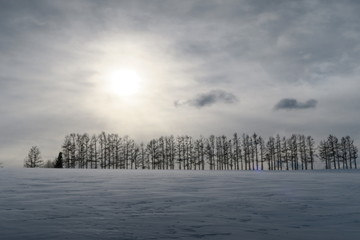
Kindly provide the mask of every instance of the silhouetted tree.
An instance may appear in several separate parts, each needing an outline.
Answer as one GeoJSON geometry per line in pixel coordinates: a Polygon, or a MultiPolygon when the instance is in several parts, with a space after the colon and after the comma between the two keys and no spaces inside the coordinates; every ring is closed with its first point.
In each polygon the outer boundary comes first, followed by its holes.
{"type": "Polygon", "coordinates": [[[244,170],[251,170],[251,161],[250,157],[251,153],[250,148],[249,136],[245,134],[243,134],[242,137],[243,155],[244,166],[244,170]]]}
{"type": "Polygon", "coordinates": [[[346,144],[348,149],[349,161],[350,168],[357,168],[358,149],[354,144],[354,140],[349,136],[346,136],[345,138],[346,140],[346,144]]]}
{"type": "Polygon", "coordinates": [[[273,137],[269,137],[269,139],[267,143],[266,144],[267,153],[268,157],[267,156],[268,166],[268,170],[275,170],[276,168],[275,163],[276,155],[275,142],[275,138],[273,137]]]}
{"type": "Polygon", "coordinates": [[[142,170],[143,169],[149,168],[147,158],[146,151],[143,143],[140,144],[139,155],[140,153],[139,160],[139,166],[142,170]]]}
{"type": "Polygon", "coordinates": [[[287,147],[291,144],[288,144],[289,140],[287,140],[284,136],[282,139],[281,153],[283,157],[284,163],[285,161],[286,170],[289,170],[289,147],[287,147]]]}
{"type": "Polygon", "coordinates": [[[293,134],[290,138],[278,136],[269,138],[266,142],[255,133],[251,136],[244,134],[239,138],[236,132],[230,140],[225,135],[217,136],[212,135],[207,138],[193,138],[187,135],[174,138],[173,136],[162,136],[147,143],[139,145],[126,135],[123,139],[116,134],[109,134],[103,133],[91,137],[87,134],[80,134],[72,133],[66,136],[62,148],[62,168],[100,168],[127,169],[162,169],[201,170],[207,169],[216,170],[299,170],[300,164],[302,170],[313,169],[315,160],[319,158],[325,164],[325,169],[356,168],[357,164],[358,150],[350,136],[342,137],[340,142],[337,137],[331,135],[320,143],[317,149],[312,136],[297,135],[293,134]]]}
{"type": "Polygon", "coordinates": [[[334,169],[340,168],[340,164],[339,161],[336,161],[339,159],[338,144],[338,139],[337,137],[333,135],[329,135],[328,140],[329,151],[333,164],[334,169]]]}
{"type": "Polygon", "coordinates": [[[206,146],[206,150],[205,152],[207,157],[210,170],[215,170],[215,137],[216,136],[212,135],[207,139],[206,146]]]}
{"type": "Polygon", "coordinates": [[[266,156],[265,145],[264,141],[262,137],[259,137],[258,140],[260,147],[260,158],[261,166],[261,170],[264,170],[264,163],[266,160],[266,156]]]}
{"type": "Polygon", "coordinates": [[[328,141],[325,140],[321,140],[319,146],[319,157],[322,162],[325,162],[325,169],[331,169],[330,149],[328,142],[328,141]]]}
{"type": "Polygon", "coordinates": [[[183,142],[183,138],[182,136],[178,136],[176,140],[177,159],[178,165],[179,170],[182,170],[182,166],[184,161],[184,154],[183,156],[184,149],[183,151],[184,146],[183,142]]]}
{"type": "Polygon", "coordinates": [[[232,140],[233,146],[233,151],[234,167],[235,170],[239,170],[240,168],[239,162],[240,162],[241,157],[241,153],[240,142],[237,133],[234,133],[233,138],[233,142],[232,140]]]}
{"type": "Polygon", "coordinates": [[[159,148],[158,143],[156,139],[152,139],[147,145],[147,151],[149,156],[149,160],[151,165],[151,169],[155,169],[159,168],[159,163],[158,159],[159,153],[159,148]]]}
{"type": "Polygon", "coordinates": [[[175,169],[175,164],[176,150],[176,146],[174,137],[171,135],[172,136],[168,137],[165,139],[166,143],[166,155],[168,159],[169,168],[171,169],[175,169]]]}
{"type": "Polygon", "coordinates": [[[24,167],[29,168],[36,168],[44,166],[42,165],[44,164],[42,159],[41,158],[41,153],[38,147],[37,146],[33,146],[29,151],[29,152],[24,162],[24,167]]]}
{"type": "Polygon", "coordinates": [[[308,160],[310,164],[311,168],[312,171],[314,168],[314,156],[315,148],[314,150],[315,143],[314,139],[310,136],[307,136],[306,140],[307,148],[307,153],[309,157],[308,160]]]}
{"type": "Polygon", "coordinates": [[[204,170],[205,166],[205,151],[204,142],[204,138],[201,136],[200,138],[195,140],[194,144],[195,144],[194,150],[195,154],[195,171],[197,166],[198,166],[198,169],[204,170]]]}
{"type": "Polygon", "coordinates": [[[97,169],[98,167],[98,155],[97,144],[97,140],[98,140],[96,135],[93,135],[90,140],[88,151],[89,151],[88,154],[89,158],[88,161],[90,161],[90,168],[94,168],[97,169]]]}
{"type": "Polygon", "coordinates": [[[54,167],[55,168],[63,168],[63,161],[62,152],[59,152],[59,154],[55,162],[54,167]]]}
{"type": "Polygon", "coordinates": [[[293,134],[290,139],[289,144],[291,159],[291,166],[292,170],[298,170],[298,154],[297,139],[297,135],[293,134]]]}
{"type": "Polygon", "coordinates": [[[276,137],[275,147],[276,157],[276,162],[275,166],[277,167],[274,167],[278,170],[282,170],[282,152],[281,139],[279,134],[277,134],[276,137]]]}

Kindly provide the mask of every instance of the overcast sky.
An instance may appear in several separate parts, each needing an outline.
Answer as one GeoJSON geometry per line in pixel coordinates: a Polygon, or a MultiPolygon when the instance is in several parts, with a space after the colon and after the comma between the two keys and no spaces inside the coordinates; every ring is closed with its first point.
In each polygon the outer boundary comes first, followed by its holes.
{"type": "Polygon", "coordinates": [[[277,133],[287,136],[296,133],[311,135],[318,141],[331,133],[338,136],[349,135],[360,141],[360,1],[314,1],[195,0],[91,1],[75,1],[0,0],[0,160],[5,166],[21,166],[30,146],[37,145],[40,149],[44,159],[54,159],[60,150],[65,136],[72,132],[94,134],[102,131],[127,135],[139,141],[171,134],[188,134],[194,136],[215,134],[250,133],[256,132],[266,138],[277,133]],[[130,95],[122,96],[108,89],[111,73],[128,68],[140,78],[138,91],[130,95]]]}

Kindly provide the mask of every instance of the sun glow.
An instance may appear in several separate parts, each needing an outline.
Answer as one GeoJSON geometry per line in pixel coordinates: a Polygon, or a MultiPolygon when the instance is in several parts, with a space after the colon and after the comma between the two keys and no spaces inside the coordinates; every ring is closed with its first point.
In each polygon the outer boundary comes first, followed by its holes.
{"type": "Polygon", "coordinates": [[[129,69],[119,69],[121,70],[117,70],[110,73],[108,79],[109,83],[108,87],[111,92],[117,95],[123,96],[127,96],[135,94],[139,90],[140,84],[141,79],[139,75],[136,71],[129,69]]]}

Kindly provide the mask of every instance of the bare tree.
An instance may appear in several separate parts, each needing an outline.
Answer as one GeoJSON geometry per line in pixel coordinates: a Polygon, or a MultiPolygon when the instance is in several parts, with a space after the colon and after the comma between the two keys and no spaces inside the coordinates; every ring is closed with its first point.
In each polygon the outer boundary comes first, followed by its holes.
{"type": "Polygon", "coordinates": [[[207,139],[206,144],[206,151],[205,151],[208,161],[210,171],[211,170],[215,170],[215,137],[216,136],[212,135],[207,139]]]}
{"type": "Polygon", "coordinates": [[[43,160],[41,158],[41,153],[38,147],[37,146],[33,146],[29,151],[29,152],[24,162],[24,167],[29,168],[35,168],[42,167],[44,164],[43,160]]]}
{"type": "Polygon", "coordinates": [[[194,138],[190,136],[162,136],[147,143],[139,145],[126,135],[123,139],[116,134],[107,134],[103,132],[98,135],[78,134],[72,133],[66,136],[62,148],[63,168],[100,168],[127,169],[167,169],[202,170],[206,169],[217,170],[298,170],[301,164],[301,170],[314,169],[314,161],[319,158],[324,163],[326,169],[357,168],[358,148],[354,145],[354,141],[348,136],[342,137],[340,142],[337,137],[330,135],[327,139],[320,142],[319,146],[315,148],[315,142],[311,136],[297,135],[293,134],[290,138],[278,136],[269,138],[266,142],[255,133],[251,136],[244,134],[239,138],[236,132],[230,140],[225,135],[194,138]],[[266,161],[268,166],[263,166],[266,161]]]}
{"type": "Polygon", "coordinates": [[[182,170],[182,164],[184,163],[183,146],[184,143],[183,142],[184,140],[182,136],[178,136],[176,139],[177,143],[176,141],[177,158],[178,166],[179,170],[182,170]]]}
{"type": "Polygon", "coordinates": [[[258,140],[260,147],[260,158],[261,166],[261,170],[264,170],[264,163],[266,160],[266,156],[265,145],[264,141],[262,137],[259,137],[258,140]]]}
{"type": "Polygon", "coordinates": [[[160,165],[158,160],[159,152],[159,148],[158,143],[156,139],[153,139],[148,143],[146,148],[148,153],[149,159],[151,165],[151,169],[155,169],[158,168],[159,170],[159,165],[160,165]]]}
{"type": "Polygon", "coordinates": [[[233,138],[233,142],[232,140],[233,146],[233,156],[235,168],[234,166],[235,171],[240,169],[239,163],[241,156],[241,150],[239,140],[237,133],[234,133],[233,138]]]}
{"type": "Polygon", "coordinates": [[[276,157],[276,163],[275,165],[277,170],[282,170],[282,152],[281,139],[279,134],[276,135],[275,149],[276,155],[275,153],[276,157]]]}
{"type": "Polygon", "coordinates": [[[281,149],[283,158],[286,166],[286,170],[289,170],[289,147],[287,147],[291,144],[289,144],[289,140],[287,140],[284,136],[282,139],[282,145],[281,149]]]}
{"type": "Polygon", "coordinates": [[[311,168],[312,171],[314,168],[314,156],[315,148],[314,150],[315,143],[314,139],[310,136],[307,136],[306,141],[307,149],[307,153],[309,157],[308,160],[310,164],[311,168]]]}
{"type": "Polygon", "coordinates": [[[169,161],[168,161],[170,169],[175,169],[175,164],[176,150],[176,146],[174,136],[170,135],[172,136],[166,138],[166,142],[167,156],[169,159],[169,161]]]}
{"type": "Polygon", "coordinates": [[[291,154],[291,166],[292,170],[298,170],[298,154],[297,139],[297,135],[293,134],[290,139],[289,144],[291,146],[289,146],[291,154]]]}
{"type": "Polygon", "coordinates": [[[268,157],[267,162],[268,160],[268,170],[275,170],[276,168],[275,164],[276,160],[275,161],[276,157],[275,140],[275,138],[273,137],[269,137],[269,139],[267,143],[266,142],[266,146],[268,157]]]}
{"type": "Polygon", "coordinates": [[[355,170],[357,167],[358,149],[354,144],[354,140],[349,137],[351,136],[347,136],[346,139],[348,147],[349,161],[350,167],[351,169],[353,164],[354,166],[355,170]]]}
{"type": "Polygon", "coordinates": [[[325,169],[331,169],[330,149],[328,142],[328,141],[325,140],[321,140],[319,146],[319,157],[322,162],[325,162],[325,169]]]}

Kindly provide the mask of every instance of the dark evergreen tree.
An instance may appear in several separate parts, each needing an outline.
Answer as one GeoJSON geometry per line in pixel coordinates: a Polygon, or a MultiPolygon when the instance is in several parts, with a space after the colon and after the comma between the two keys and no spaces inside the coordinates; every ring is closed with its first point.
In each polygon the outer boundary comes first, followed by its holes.
{"type": "Polygon", "coordinates": [[[59,153],[54,165],[54,168],[63,168],[63,159],[62,152],[59,152],[59,153]]]}

